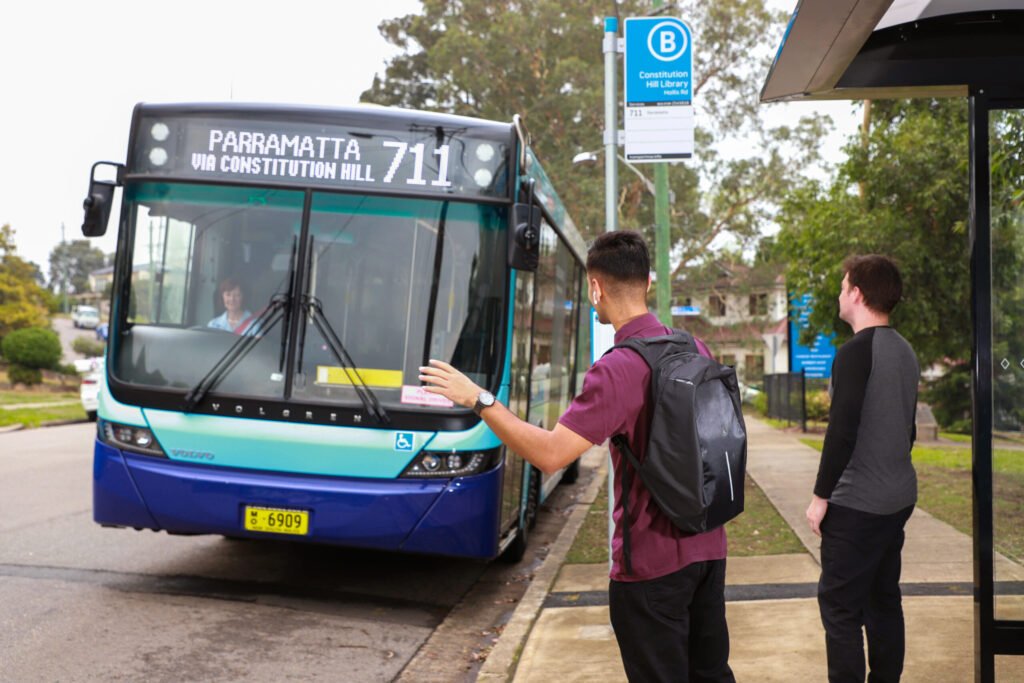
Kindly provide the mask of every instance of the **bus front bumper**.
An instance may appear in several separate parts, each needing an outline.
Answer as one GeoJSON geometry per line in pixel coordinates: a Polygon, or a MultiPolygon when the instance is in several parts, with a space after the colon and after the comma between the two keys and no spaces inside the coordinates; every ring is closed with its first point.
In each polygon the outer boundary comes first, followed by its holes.
{"type": "Polygon", "coordinates": [[[94,520],[101,525],[152,529],[181,534],[206,534],[302,541],[405,552],[424,553],[488,559],[494,557],[498,548],[502,467],[471,477],[442,480],[341,478],[276,473],[204,466],[123,452],[97,440],[94,455],[93,490],[94,520]],[[309,534],[297,536],[247,531],[242,524],[246,505],[309,512],[309,534]]]}

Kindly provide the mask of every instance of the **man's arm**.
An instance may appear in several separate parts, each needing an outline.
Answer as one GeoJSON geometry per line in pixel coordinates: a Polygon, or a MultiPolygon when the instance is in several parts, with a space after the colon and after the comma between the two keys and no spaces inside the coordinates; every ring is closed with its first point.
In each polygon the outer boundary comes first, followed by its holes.
{"type": "Polygon", "coordinates": [[[847,342],[837,355],[833,368],[834,389],[829,414],[829,423],[826,433],[814,491],[815,496],[827,500],[831,495],[843,472],[848,465],[854,451],[872,364],[872,345],[873,333],[847,342]]]}
{"type": "MultiPolygon", "coordinates": [[[[507,446],[545,473],[553,473],[570,464],[592,446],[591,442],[559,423],[550,431],[530,424],[520,419],[504,406],[497,402],[481,412],[483,420],[507,446]]],[[[420,380],[428,384],[424,390],[444,396],[457,404],[471,408],[476,404],[477,397],[483,389],[449,364],[432,359],[429,366],[420,368],[420,380]]]]}
{"type": "Polygon", "coordinates": [[[811,529],[816,535],[821,535],[820,526],[827,512],[828,500],[852,456],[856,441],[871,365],[872,334],[853,341],[841,348],[833,364],[833,379],[834,389],[829,415],[829,422],[811,502],[805,514],[811,529]]]}

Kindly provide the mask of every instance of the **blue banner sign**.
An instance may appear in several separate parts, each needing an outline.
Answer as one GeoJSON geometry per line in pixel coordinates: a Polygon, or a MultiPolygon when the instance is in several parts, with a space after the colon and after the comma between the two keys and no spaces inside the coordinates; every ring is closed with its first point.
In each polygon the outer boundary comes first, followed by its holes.
{"type": "Polygon", "coordinates": [[[790,372],[804,371],[807,378],[821,378],[826,379],[831,377],[832,364],[837,350],[833,344],[834,334],[825,335],[819,333],[809,347],[799,343],[800,332],[808,327],[808,318],[813,308],[813,298],[806,294],[801,297],[792,297],[789,329],[790,372]]]}

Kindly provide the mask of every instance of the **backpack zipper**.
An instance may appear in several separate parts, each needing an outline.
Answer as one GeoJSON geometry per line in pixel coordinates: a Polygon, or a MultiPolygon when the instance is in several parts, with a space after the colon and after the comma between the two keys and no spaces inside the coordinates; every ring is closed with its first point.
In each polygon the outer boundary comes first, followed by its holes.
{"type": "Polygon", "coordinates": [[[728,451],[725,451],[725,460],[727,468],[728,477],[730,488],[730,500],[734,502],[734,488],[732,479],[731,468],[728,458],[728,451]]]}

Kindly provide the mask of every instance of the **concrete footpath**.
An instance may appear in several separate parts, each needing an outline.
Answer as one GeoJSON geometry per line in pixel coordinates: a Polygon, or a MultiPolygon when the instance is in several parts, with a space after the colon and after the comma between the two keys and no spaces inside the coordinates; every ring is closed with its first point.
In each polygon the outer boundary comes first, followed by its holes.
{"type": "MultiPolygon", "coordinates": [[[[816,586],[819,575],[819,539],[809,531],[804,517],[817,471],[819,452],[799,442],[799,435],[774,429],[757,419],[749,418],[748,472],[807,548],[804,554],[729,558],[726,595],[731,644],[730,661],[738,681],[771,682],[825,681],[826,675],[823,632],[816,602],[816,586]]],[[[605,475],[602,465],[548,556],[480,672],[477,681],[522,683],[626,681],[607,612],[607,566],[561,564],[605,475]]],[[[902,577],[907,638],[907,654],[903,681],[909,683],[973,681],[973,567],[971,538],[918,508],[908,523],[902,577]]],[[[1024,683],[1024,658],[997,657],[996,671],[999,682],[1024,683]]],[[[1024,567],[997,556],[996,578],[1001,581],[1024,581],[1024,567]]],[[[1002,618],[1024,618],[1024,599],[1012,605],[1000,604],[1002,618]]],[[[596,464],[601,456],[596,450],[587,455],[596,464]]]]}

